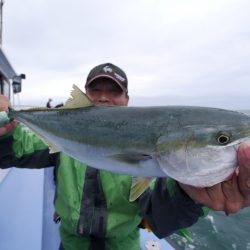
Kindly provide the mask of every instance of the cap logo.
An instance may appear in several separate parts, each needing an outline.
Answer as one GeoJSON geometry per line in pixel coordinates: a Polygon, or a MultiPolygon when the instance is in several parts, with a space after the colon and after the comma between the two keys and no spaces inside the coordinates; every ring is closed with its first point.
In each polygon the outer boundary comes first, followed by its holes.
{"type": "Polygon", "coordinates": [[[103,69],[105,73],[114,71],[111,69],[113,68],[108,67],[110,66],[107,66],[103,67],[103,69]]]}
{"type": "MultiPolygon", "coordinates": [[[[113,71],[114,70],[110,67],[106,65],[107,66],[103,67],[103,71],[106,73],[112,73],[113,71]]],[[[113,73],[116,78],[121,81],[124,82],[126,79],[117,73],[115,72],[113,73]]]]}
{"type": "Polygon", "coordinates": [[[119,80],[123,82],[124,80],[125,82],[125,78],[124,78],[118,74],[116,73],[114,73],[115,77],[119,80]]]}

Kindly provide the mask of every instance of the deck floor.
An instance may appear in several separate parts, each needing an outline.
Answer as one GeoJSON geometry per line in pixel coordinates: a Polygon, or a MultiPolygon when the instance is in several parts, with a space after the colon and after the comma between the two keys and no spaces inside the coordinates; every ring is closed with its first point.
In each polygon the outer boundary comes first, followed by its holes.
{"type": "MultiPolygon", "coordinates": [[[[33,250],[57,250],[60,242],[58,231],[58,225],[54,224],[52,218],[54,210],[53,209],[54,188],[53,177],[53,168],[49,168],[44,170],[32,170],[12,168],[5,179],[0,184],[0,198],[1,202],[0,211],[0,230],[1,234],[0,249],[7,250],[16,250],[20,249],[33,250]]],[[[161,250],[170,250],[174,249],[164,240],[159,240],[153,233],[149,233],[145,230],[141,230],[141,250],[150,250],[145,246],[151,243],[158,242],[161,246],[161,250]]]]}

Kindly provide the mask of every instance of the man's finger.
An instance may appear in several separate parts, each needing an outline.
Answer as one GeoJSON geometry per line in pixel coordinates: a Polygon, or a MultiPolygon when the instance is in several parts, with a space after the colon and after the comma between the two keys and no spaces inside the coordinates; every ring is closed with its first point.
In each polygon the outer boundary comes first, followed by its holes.
{"type": "Polygon", "coordinates": [[[244,203],[244,198],[240,191],[239,192],[238,182],[238,178],[236,173],[235,173],[230,180],[229,180],[222,182],[222,188],[225,198],[225,207],[224,212],[225,210],[226,214],[234,213],[240,210],[242,207],[244,203]]]}
{"type": "Polygon", "coordinates": [[[222,191],[222,187],[221,183],[219,183],[213,186],[209,187],[208,188],[207,186],[206,191],[209,197],[211,202],[212,202],[212,205],[210,205],[210,208],[217,211],[222,211],[224,210],[225,202],[225,197],[222,191]]]}
{"type": "Polygon", "coordinates": [[[213,203],[207,193],[206,189],[204,188],[199,188],[184,184],[180,183],[178,183],[182,190],[193,200],[207,206],[211,208],[211,207],[213,204],[213,203]]]}
{"type": "Polygon", "coordinates": [[[239,148],[238,152],[239,172],[239,177],[238,175],[239,181],[239,188],[246,202],[245,206],[250,205],[250,145],[248,144],[242,144],[239,148]]]}

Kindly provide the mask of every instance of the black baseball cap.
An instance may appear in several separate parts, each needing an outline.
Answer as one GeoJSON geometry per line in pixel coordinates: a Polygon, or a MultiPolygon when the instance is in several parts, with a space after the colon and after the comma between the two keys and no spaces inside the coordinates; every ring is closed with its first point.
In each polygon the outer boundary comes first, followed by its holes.
{"type": "Polygon", "coordinates": [[[127,76],[123,70],[113,64],[109,63],[104,63],[93,68],[88,75],[87,78],[85,86],[85,88],[97,79],[102,78],[109,78],[111,79],[119,85],[123,91],[128,92],[127,88],[128,84],[127,76]]]}

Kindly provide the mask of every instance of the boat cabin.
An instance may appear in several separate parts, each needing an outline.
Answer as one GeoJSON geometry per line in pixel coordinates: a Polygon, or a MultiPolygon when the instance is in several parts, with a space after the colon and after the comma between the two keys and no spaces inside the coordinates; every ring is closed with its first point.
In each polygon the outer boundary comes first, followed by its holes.
{"type": "Polygon", "coordinates": [[[15,94],[20,93],[22,89],[22,79],[25,79],[25,75],[23,74],[17,75],[17,74],[11,65],[6,56],[1,48],[0,49],[0,94],[2,94],[6,96],[11,100],[14,93],[15,94]]]}

